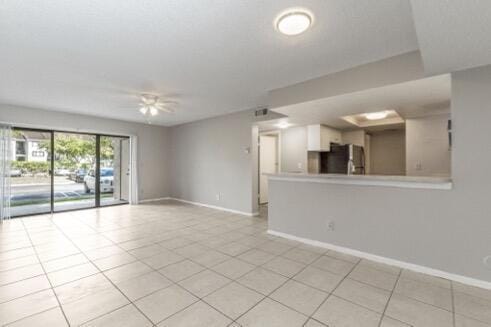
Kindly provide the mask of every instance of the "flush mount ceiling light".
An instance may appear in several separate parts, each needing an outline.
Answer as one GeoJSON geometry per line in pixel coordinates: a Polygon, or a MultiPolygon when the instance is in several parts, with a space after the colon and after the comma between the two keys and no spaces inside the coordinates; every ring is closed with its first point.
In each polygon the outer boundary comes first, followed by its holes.
{"type": "Polygon", "coordinates": [[[280,122],[275,125],[277,127],[281,129],[285,129],[291,126],[292,124],[289,123],[285,121],[281,122],[280,122]]]}
{"type": "Polygon", "coordinates": [[[162,101],[158,96],[149,94],[141,94],[141,100],[139,112],[145,116],[149,117],[158,115],[160,111],[173,114],[174,110],[168,106],[175,103],[171,101],[162,101]]]}
{"type": "Polygon", "coordinates": [[[312,22],[312,15],[305,10],[301,9],[291,9],[286,11],[278,17],[275,24],[278,31],[288,36],[293,36],[298,35],[304,32],[311,26],[312,22]]]}
{"type": "Polygon", "coordinates": [[[364,114],[365,118],[368,120],[379,120],[387,118],[388,114],[388,111],[379,111],[381,112],[376,112],[368,113],[364,114]]]}

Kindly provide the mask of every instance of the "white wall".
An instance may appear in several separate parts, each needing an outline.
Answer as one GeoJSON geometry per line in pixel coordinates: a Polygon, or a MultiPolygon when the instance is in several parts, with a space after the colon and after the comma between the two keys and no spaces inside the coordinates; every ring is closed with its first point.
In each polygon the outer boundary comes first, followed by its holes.
{"type": "Polygon", "coordinates": [[[445,114],[441,115],[431,116],[421,118],[406,119],[406,169],[407,175],[416,176],[450,176],[451,164],[451,153],[449,146],[447,123],[450,118],[450,114],[445,114]]]}
{"type": "Polygon", "coordinates": [[[406,171],[405,148],[405,134],[404,130],[395,130],[393,131],[384,131],[372,133],[370,139],[370,173],[374,175],[405,175],[406,171]]]}
{"type": "Polygon", "coordinates": [[[82,115],[72,114],[0,104],[0,122],[10,123],[15,126],[87,132],[127,135],[134,135],[138,137],[138,161],[139,195],[140,200],[165,197],[169,196],[169,163],[168,158],[169,143],[168,128],[94,117],[82,115]]]}
{"type": "Polygon", "coordinates": [[[365,134],[366,134],[364,130],[355,130],[353,131],[343,131],[342,134],[342,143],[345,144],[352,144],[360,146],[365,147],[365,134]]]}
{"type": "Polygon", "coordinates": [[[452,170],[453,190],[400,189],[385,187],[375,187],[270,181],[269,221],[270,229],[302,237],[325,242],[481,280],[491,282],[491,265],[485,265],[484,258],[491,255],[491,206],[490,195],[491,175],[482,167],[491,167],[491,129],[488,125],[491,121],[491,66],[452,73],[452,113],[454,144],[452,152],[452,170]],[[335,221],[336,230],[332,233],[326,230],[326,218],[335,221]]]}
{"type": "Polygon", "coordinates": [[[306,173],[308,168],[307,159],[307,126],[301,126],[299,127],[291,127],[287,129],[281,130],[281,172],[299,172],[306,173]]]}

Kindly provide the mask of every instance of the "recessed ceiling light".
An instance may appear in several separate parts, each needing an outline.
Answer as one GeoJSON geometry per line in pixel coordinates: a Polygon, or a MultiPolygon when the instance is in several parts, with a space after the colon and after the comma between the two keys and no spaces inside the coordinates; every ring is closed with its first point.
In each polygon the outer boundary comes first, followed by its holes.
{"type": "Polygon", "coordinates": [[[277,124],[275,126],[281,129],[285,129],[291,126],[291,124],[285,121],[281,122],[280,122],[277,124]]]}
{"type": "Polygon", "coordinates": [[[282,33],[289,36],[293,36],[298,35],[304,32],[311,26],[312,22],[312,16],[307,12],[303,10],[297,9],[292,9],[280,15],[280,16],[276,21],[276,28],[282,33]]]}
{"type": "Polygon", "coordinates": [[[388,116],[388,112],[386,111],[379,111],[381,112],[376,112],[368,113],[364,114],[365,118],[369,120],[377,120],[384,119],[388,116]]]}

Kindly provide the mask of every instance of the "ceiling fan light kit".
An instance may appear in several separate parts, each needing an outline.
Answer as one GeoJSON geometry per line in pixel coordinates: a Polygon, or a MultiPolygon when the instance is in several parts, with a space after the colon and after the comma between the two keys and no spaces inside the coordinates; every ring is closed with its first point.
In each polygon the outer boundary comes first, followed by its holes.
{"type": "Polygon", "coordinates": [[[174,103],[170,101],[161,101],[158,95],[146,94],[141,94],[141,102],[139,112],[143,115],[147,117],[152,117],[158,115],[160,111],[167,113],[172,113],[175,111],[167,105],[174,103]]]}

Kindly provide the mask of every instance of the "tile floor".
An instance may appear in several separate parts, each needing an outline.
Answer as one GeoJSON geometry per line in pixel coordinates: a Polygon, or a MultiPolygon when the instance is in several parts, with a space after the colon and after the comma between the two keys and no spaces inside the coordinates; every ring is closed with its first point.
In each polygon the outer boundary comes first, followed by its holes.
{"type": "Polygon", "coordinates": [[[266,217],[251,218],[170,201],[138,206],[122,206],[10,220],[0,225],[0,325],[15,326],[180,326],[266,326],[349,327],[354,326],[375,327],[491,327],[491,292],[337,253],[268,235],[266,217]]]}

